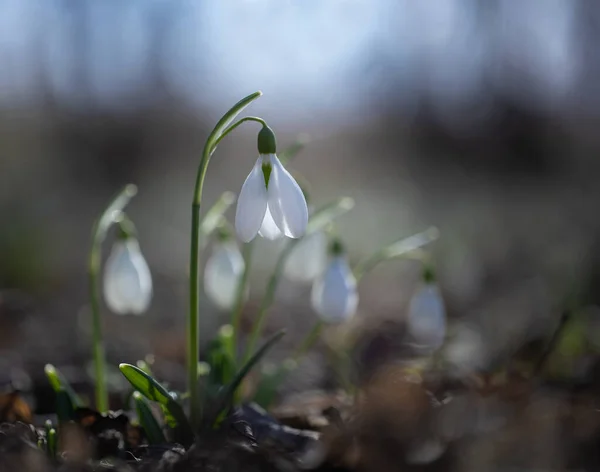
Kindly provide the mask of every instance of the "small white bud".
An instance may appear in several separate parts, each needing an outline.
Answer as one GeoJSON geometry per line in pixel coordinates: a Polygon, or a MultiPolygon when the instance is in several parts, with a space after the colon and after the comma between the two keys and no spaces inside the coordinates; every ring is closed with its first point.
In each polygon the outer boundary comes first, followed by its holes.
{"type": "Polygon", "coordinates": [[[312,289],[312,295],[311,299],[313,308],[318,314],[322,320],[328,323],[338,323],[346,321],[353,317],[356,311],[358,303],[357,283],[355,278],[351,271],[345,256],[340,254],[332,257],[331,261],[323,274],[315,282],[312,289]]]}
{"type": "Polygon", "coordinates": [[[416,345],[427,349],[436,350],[443,344],[446,333],[446,313],[441,295],[438,286],[434,283],[424,283],[413,296],[410,302],[407,321],[407,325],[408,331],[416,345]]]}
{"type": "Polygon", "coordinates": [[[224,241],[217,244],[206,264],[204,275],[204,288],[207,295],[214,304],[219,308],[223,310],[229,310],[233,308],[236,300],[236,296],[239,284],[245,269],[244,259],[237,246],[234,241],[224,241]]]}
{"type": "Polygon", "coordinates": [[[104,295],[105,301],[110,310],[118,314],[141,314],[146,311],[150,304],[152,296],[152,280],[149,268],[142,254],[137,240],[130,237],[125,239],[119,239],[114,245],[105,266],[104,275],[104,295]]]}
{"type": "Polygon", "coordinates": [[[317,231],[303,237],[293,249],[286,261],[284,268],[284,275],[290,280],[301,283],[311,282],[323,272],[327,263],[327,237],[322,231],[317,231]]]}

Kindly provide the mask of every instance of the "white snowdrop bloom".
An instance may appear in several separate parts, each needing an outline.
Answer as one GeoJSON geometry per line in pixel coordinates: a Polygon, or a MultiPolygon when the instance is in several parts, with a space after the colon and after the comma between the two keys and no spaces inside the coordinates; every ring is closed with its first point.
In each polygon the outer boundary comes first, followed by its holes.
{"type": "Polygon", "coordinates": [[[424,283],[416,292],[411,299],[408,312],[407,325],[408,331],[416,345],[429,349],[437,349],[443,344],[446,333],[446,313],[442,298],[437,284],[433,283],[424,283]]]}
{"type": "Polygon", "coordinates": [[[258,135],[258,146],[259,156],[252,170],[246,179],[239,194],[235,219],[236,232],[240,240],[247,243],[251,241],[258,234],[268,239],[274,240],[284,235],[291,238],[299,238],[304,235],[308,221],[308,207],[303,193],[297,182],[283,166],[276,154],[276,141],[274,133],[265,123],[258,135]]]}
{"type": "Polygon", "coordinates": [[[308,209],[304,195],[300,187],[292,176],[283,166],[275,154],[261,154],[257,160],[252,170],[246,179],[239,194],[235,219],[236,232],[240,240],[247,243],[253,239],[258,234],[268,239],[276,239],[284,235],[291,238],[300,238],[305,233],[308,220],[308,209]]]}
{"type": "Polygon", "coordinates": [[[284,274],[289,280],[302,283],[311,282],[323,272],[327,263],[327,236],[321,231],[317,231],[303,237],[297,244],[289,255],[284,266],[284,274]]]}
{"type": "Polygon", "coordinates": [[[358,303],[357,283],[355,278],[351,271],[345,256],[341,254],[338,254],[333,256],[328,266],[325,271],[315,282],[312,289],[312,295],[311,299],[313,308],[318,314],[322,320],[328,323],[338,323],[343,322],[353,317],[356,311],[358,303]]]}
{"type": "Polygon", "coordinates": [[[212,302],[219,308],[223,310],[228,310],[232,309],[235,303],[237,290],[245,268],[244,260],[235,241],[224,241],[217,244],[206,264],[204,275],[204,286],[205,292],[212,302]]]}
{"type": "Polygon", "coordinates": [[[105,266],[104,275],[104,295],[105,301],[110,310],[118,314],[142,314],[149,307],[152,296],[152,280],[149,268],[142,254],[137,240],[131,237],[124,239],[119,239],[114,245],[105,266]]]}

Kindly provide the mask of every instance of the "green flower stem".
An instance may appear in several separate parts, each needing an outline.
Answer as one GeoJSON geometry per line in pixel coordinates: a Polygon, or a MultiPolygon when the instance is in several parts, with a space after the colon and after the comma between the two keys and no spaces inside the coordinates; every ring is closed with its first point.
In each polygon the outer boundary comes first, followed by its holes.
{"type": "Polygon", "coordinates": [[[137,186],[129,184],[115,197],[111,201],[107,207],[96,221],[92,231],[92,243],[89,255],[88,275],[90,302],[92,314],[92,332],[96,409],[101,412],[108,411],[108,395],[106,383],[106,363],[102,332],[102,325],[100,311],[100,289],[98,281],[101,263],[101,246],[111,225],[118,220],[124,207],[137,192],[137,186]]]}
{"type": "Polygon", "coordinates": [[[280,254],[275,266],[275,268],[268,282],[266,290],[260,304],[258,316],[254,324],[243,358],[243,362],[246,363],[254,351],[257,343],[262,334],[263,329],[267,313],[273,302],[278,285],[282,275],[286,260],[299,240],[291,240],[280,254]]]}
{"type": "MultiPolygon", "coordinates": [[[[296,245],[300,241],[297,239],[289,241],[287,245],[280,254],[275,266],[274,271],[269,279],[266,290],[260,305],[258,316],[253,326],[248,344],[243,359],[247,360],[253,351],[261,335],[266,318],[267,312],[274,300],[275,293],[287,259],[296,245]]],[[[334,219],[352,209],[354,205],[354,201],[351,198],[343,197],[322,207],[313,214],[309,219],[306,235],[319,231],[328,226],[334,219]]]]}
{"type": "Polygon", "coordinates": [[[297,362],[312,348],[315,343],[319,338],[324,327],[324,323],[322,321],[318,320],[313,326],[309,333],[305,337],[300,345],[295,351],[293,355],[293,360],[297,362]]]}
{"type": "Polygon", "coordinates": [[[358,263],[353,272],[357,282],[367,273],[380,263],[392,259],[402,257],[409,257],[417,255],[420,259],[422,256],[418,251],[421,247],[436,240],[439,236],[438,228],[432,227],[424,231],[395,242],[378,250],[370,256],[358,263]]]}
{"type": "Polygon", "coordinates": [[[242,312],[244,303],[244,298],[251,268],[252,259],[252,255],[254,244],[251,242],[244,245],[242,249],[242,253],[245,265],[244,266],[244,271],[237,288],[235,303],[232,313],[232,319],[231,323],[233,327],[232,358],[237,361],[237,354],[236,350],[237,346],[240,329],[242,312]]]}
{"type": "MultiPolygon", "coordinates": [[[[207,139],[203,151],[197,174],[192,203],[190,263],[189,280],[189,307],[187,321],[187,355],[188,389],[190,396],[190,414],[192,426],[196,431],[199,427],[202,413],[200,400],[198,379],[199,333],[199,286],[200,276],[199,271],[200,233],[200,213],[203,187],[209,162],[219,142],[244,121],[251,121],[248,119],[242,119],[230,126],[231,122],[252,102],[263,94],[258,91],[242,99],[229,110],[219,121],[207,139]]],[[[253,121],[265,122],[258,118],[253,121]]]]}
{"type": "Polygon", "coordinates": [[[225,129],[222,134],[215,142],[214,147],[216,147],[228,134],[239,126],[243,123],[249,121],[253,121],[259,123],[263,125],[263,127],[267,127],[267,123],[262,119],[258,117],[250,116],[242,118],[230,126],[225,129]]]}

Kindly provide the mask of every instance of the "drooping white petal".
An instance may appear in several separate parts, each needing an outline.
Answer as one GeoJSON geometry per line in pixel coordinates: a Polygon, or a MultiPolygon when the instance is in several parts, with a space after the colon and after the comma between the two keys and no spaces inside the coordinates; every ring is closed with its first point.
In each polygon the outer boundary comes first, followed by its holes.
{"type": "Polygon", "coordinates": [[[314,283],[311,296],[312,305],[323,321],[330,323],[337,323],[345,321],[349,319],[355,314],[358,303],[358,297],[356,281],[350,269],[346,260],[343,256],[337,256],[332,259],[323,275],[318,279],[314,283]]]}
{"type": "Polygon", "coordinates": [[[244,260],[236,244],[232,242],[226,242],[228,243],[218,244],[206,264],[204,275],[204,288],[207,295],[221,310],[230,310],[235,303],[238,286],[244,271],[245,265],[244,260]]]}
{"type": "Polygon", "coordinates": [[[294,248],[287,259],[284,268],[284,273],[287,278],[296,282],[308,282],[312,281],[324,271],[327,263],[327,237],[323,232],[317,231],[303,237],[294,248]]]}
{"type": "Polygon", "coordinates": [[[268,206],[267,207],[262,225],[259,231],[259,235],[264,238],[271,240],[275,240],[283,237],[283,234],[277,226],[274,221],[268,206]]]}
{"type": "Polygon", "coordinates": [[[443,344],[446,332],[446,313],[439,289],[436,284],[424,284],[413,296],[410,302],[407,321],[407,325],[408,331],[416,344],[425,348],[432,349],[437,349],[443,344]]]}
{"type": "Polygon", "coordinates": [[[147,310],[152,296],[152,281],[150,271],[137,242],[133,238],[116,242],[106,264],[104,274],[104,297],[108,307],[117,314],[140,314],[147,310]]]}
{"type": "Polygon", "coordinates": [[[263,158],[259,156],[252,170],[246,179],[241,189],[238,199],[235,218],[235,226],[237,235],[240,240],[246,243],[252,240],[258,233],[263,223],[268,201],[267,190],[262,169],[263,158]]]}
{"type": "Polygon", "coordinates": [[[279,229],[287,236],[293,238],[299,238],[305,233],[308,220],[308,210],[306,201],[303,193],[300,187],[292,176],[283,166],[275,154],[271,154],[270,158],[272,169],[269,181],[268,190],[268,205],[274,220],[279,229]]]}

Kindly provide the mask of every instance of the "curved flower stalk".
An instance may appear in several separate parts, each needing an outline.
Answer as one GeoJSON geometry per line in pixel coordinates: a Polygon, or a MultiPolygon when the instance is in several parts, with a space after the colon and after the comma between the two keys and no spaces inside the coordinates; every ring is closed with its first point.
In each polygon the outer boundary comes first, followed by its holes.
{"type": "Polygon", "coordinates": [[[322,231],[317,231],[303,237],[294,248],[287,259],[284,268],[284,275],[291,281],[302,283],[306,283],[314,281],[318,276],[322,274],[327,263],[327,235],[322,231]]]}
{"type": "Polygon", "coordinates": [[[192,426],[197,429],[201,422],[201,413],[200,394],[198,381],[199,329],[199,317],[200,265],[199,267],[201,223],[200,213],[204,183],[209,163],[218,145],[226,136],[243,123],[247,121],[259,122],[263,128],[267,127],[266,122],[259,117],[244,117],[233,123],[235,119],[245,108],[262,95],[259,90],[242,99],[227,111],[217,123],[206,140],[197,172],[192,202],[189,284],[189,307],[187,321],[187,383],[190,399],[190,417],[192,426]]]}
{"type": "Polygon", "coordinates": [[[285,236],[296,239],[302,237],[305,233],[308,221],[308,207],[303,193],[297,182],[283,166],[276,154],[275,136],[270,128],[264,125],[258,136],[259,156],[252,170],[246,179],[240,192],[236,209],[235,224],[237,234],[240,240],[246,243],[250,242],[258,234],[267,239],[273,240],[285,236]]]}
{"type": "Polygon", "coordinates": [[[147,263],[141,252],[138,241],[129,233],[121,232],[119,238],[115,243],[106,264],[104,274],[104,296],[106,304],[114,313],[139,315],[145,312],[150,304],[153,290],[151,274],[147,263]]]}
{"type": "Polygon", "coordinates": [[[421,286],[412,297],[410,301],[407,320],[407,329],[414,343],[419,347],[429,350],[436,350],[441,347],[444,341],[446,333],[446,312],[439,288],[435,282],[433,271],[429,268],[425,268],[424,280],[421,286]]]}
{"type": "Polygon", "coordinates": [[[206,263],[204,275],[204,286],[205,292],[212,302],[221,310],[231,310],[234,306],[236,302],[237,291],[245,269],[245,264],[244,259],[235,241],[228,239],[217,242],[211,255],[206,263]]]}
{"type": "Polygon", "coordinates": [[[111,200],[100,216],[95,222],[92,231],[92,239],[89,260],[88,270],[90,303],[92,315],[93,355],[94,362],[95,392],[96,407],[101,412],[108,411],[108,396],[105,377],[106,365],[102,332],[102,326],[100,314],[100,289],[98,281],[101,261],[102,244],[110,228],[122,214],[121,212],[137,192],[137,186],[129,184],[111,200]]]}
{"type": "Polygon", "coordinates": [[[331,253],[331,259],[327,268],[320,278],[316,280],[312,288],[311,301],[314,309],[322,320],[327,323],[340,323],[348,320],[355,315],[359,299],[357,289],[357,282],[349,266],[346,256],[340,243],[336,241],[332,244],[331,253]]]}

